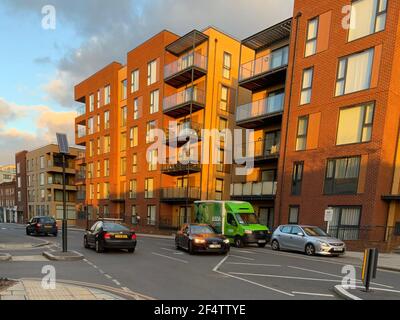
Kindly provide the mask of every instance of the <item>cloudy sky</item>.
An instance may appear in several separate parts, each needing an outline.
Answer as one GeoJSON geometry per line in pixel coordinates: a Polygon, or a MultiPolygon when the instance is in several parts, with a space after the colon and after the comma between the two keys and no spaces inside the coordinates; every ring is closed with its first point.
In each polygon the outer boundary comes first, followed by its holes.
{"type": "Polygon", "coordinates": [[[199,29],[213,25],[240,39],[251,35],[292,15],[293,0],[105,0],[0,0],[0,38],[2,42],[0,53],[0,165],[14,162],[14,153],[24,149],[28,150],[55,141],[55,132],[61,131],[69,133],[70,141],[73,142],[74,121],[76,106],[73,100],[73,86],[115,59],[125,64],[126,53],[145,40],[163,29],[168,29],[181,35],[195,28],[199,29]],[[56,30],[47,30],[42,28],[43,13],[42,8],[47,5],[53,5],[56,10],[56,30]]]}

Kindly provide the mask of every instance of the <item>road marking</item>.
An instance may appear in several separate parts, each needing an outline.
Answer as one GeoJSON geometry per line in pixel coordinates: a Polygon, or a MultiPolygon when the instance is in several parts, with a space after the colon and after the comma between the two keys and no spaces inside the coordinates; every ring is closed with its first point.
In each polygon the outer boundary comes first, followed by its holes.
{"type": "Polygon", "coordinates": [[[105,274],[105,273],[102,269],[98,269],[98,270],[101,274],[105,274]]]}
{"type": "Polygon", "coordinates": [[[327,279],[309,278],[301,277],[285,276],[275,275],[261,274],[247,273],[233,272],[229,272],[229,273],[234,275],[251,276],[261,277],[280,278],[288,279],[301,280],[312,281],[331,282],[342,282],[339,280],[327,279]]]}
{"type": "Polygon", "coordinates": [[[234,265],[242,265],[257,266],[274,267],[281,267],[281,265],[267,264],[250,263],[246,263],[232,262],[227,262],[227,264],[234,265]]]}
{"type": "Polygon", "coordinates": [[[107,276],[108,279],[112,279],[112,277],[110,275],[106,274],[104,274],[106,278],[107,276]]]}
{"type": "Polygon", "coordinates": [[[176,255],[183,255],[183,252],[180,252],[176,250],[165,248],[161,248],[159,249],[165,250],[171,252],[176,255]]]}
{"type": "Polygon", "coordinates": [[[237,252],[251,254],[256,254],[256,253],[251,251],[243,250],[234,249],[234,252],[237,252]]]}
{"type": "Polygon", "coordinates": [[[125,287],[122,287],[123,290],[127,292],[132,292],[129,288],[125,287]]]}
{"type": "Polygon", "coordinates": [[[120,285],[122,284],[115,279],[111,280],[118,286],[122,286],[120,285]]]}
{"type": "Polygon", "coordinates": [[[216,272],[217,272],[221,265],[228,259],[230,255],[226,255],[214,268],[213,271],[216,272]]]}
{"type": "Polygon", "coordinates": [[[334,295],[330,294],[313,293],[304,292],[300,292],[295,291],[291,292],[296,295],[296,294],[299,295],[318,296],[325,297],[334,297],[334,295]]]}
{"type": "Polygon", "coordinates": [[[229,256],[238,258],[251,261],[253,261],[256,259],[241,256],[235,255],[229,255],[229,256]]]}
{"type": "Polygon", "coordinates": [[[158,256],[162,257],[176,261],[184,263],[188,263],[188,261],[180,259],[175,258],[161,254],[160,254],[153,252],[152,253],[152,254],[158,256]]]}

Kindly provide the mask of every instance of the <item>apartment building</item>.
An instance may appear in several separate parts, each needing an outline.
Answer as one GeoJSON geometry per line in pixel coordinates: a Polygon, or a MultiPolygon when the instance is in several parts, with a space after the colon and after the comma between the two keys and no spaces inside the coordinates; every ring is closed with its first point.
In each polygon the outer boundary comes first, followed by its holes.
{"type": "Polygon", "coordinates": [[[16,183],[14,179],[13,181],[0,183],[0,223],[15,223],[19,222],[19,218],[16,211],[15,204],[15,193],[16,183]]]}
{"type": "Polygon", "coordinates": [[[373,0],[341,0],[337,1],[295,0],[286,90],[286,96],[278,174],[278,186],[276,204],[275,225],[286,223],[304,223],[325,227],[324,210],[332,207],[334,214],[328,230],[331,234],[347,241],[352,248],[374,245],[386,250],[400,243],[399,180],[399,156],[398,152],[400,110],[399,90],[400,54],[400,24],[399,19],[400,5],[399,1],[373,0]]]}
{"type": "Polygon", "coordinates": [[[182,223],[193,220],[193,201],[203,199],[228,199],[231,180],[230,167],[222,164],[202,165],[196,162],[186,163],[196,152],[200,153],[204,142],[200,139],[186,146],[185,134],[190,133],[200,135],[202,129],[234,129],[234,105],[238,78],[240,42],[211,26],[203,31],[194,30],[181,37],[173,33],[164,30],[128,53],[126,66],[114,62],[75,87],[75,100],[84,104],[82,111],[76,120],[76,144],[86,146],[85,164],[86,168],[86,200],[81,202],[82,208],[88,207],[90,220],[98,216],[123,218],[127,222],[136,224],[140,220],[140,227],[149,229],[178,228],[182,223]],[[150,132],[156,128],[163,129],[166,134],[160,143],[167,151],[167,163],[158,164],[158,150],[147,150],[157,140],[150,132]],[[174,131],[169,127],[172,120],[178,124],[174,131]]]}
{"type": "Polygon", "coordinates": [[[272,228],[274,227],[275,199],[277,190],[278,162],[280,154],[282,118],[284,108],[285,86],[289,54],[289,42],[291,31],[292,19],[288,19],[256,34],[242,41],[241,58],[241,64],[239,74],[239,81],[238,102],[236,112],[236,125],[242,128],[254,130],[254,139],[248,142],[248,147],[254,150],[254,171],[246,176],[235,176],[231,185],[231,198],[235,200],[250,201],[259,217],[260,222],[272,228]]]}
{"type": "Polygon", "coordinates": [[[27,180],[27,175],[26,156],[28,152],[25,150],[20,152],[16,153],[15,157],[16,175],[16,189],[15,193],[16,199],[15,198],[16,203],[16,207],[17,213],[21,220],[23,222],[28,220],[28,211],[27,180]]]}
{"type": "Polygon", "coordinates": [[[2,165],[4,166],[0,166],[0,183],[11,182],[15,180],[16,173],[16,169],[15,165],[2,165]]]}
{"type": "MultiPolygon", "coordinates": [[[[63,158],[59,151],[59,146],[55,144],[51,144],[31,151],[24,151],[16,154],[16,163],[19,181],[17,187],[17,211],[24,210],[24,219],[28,220],[34,216],[41,215],[46,215],[53,216],[57,219],[62,219],[63,215],[63,158]]],[[[75,161],[81,149],[70,146],[70,154],[66,156],[66,188],[67,210],[68,218],[70,224],[75,224],[76,218],[76,199],[77,187],[75,183],[76,172],[75,161]]]]}

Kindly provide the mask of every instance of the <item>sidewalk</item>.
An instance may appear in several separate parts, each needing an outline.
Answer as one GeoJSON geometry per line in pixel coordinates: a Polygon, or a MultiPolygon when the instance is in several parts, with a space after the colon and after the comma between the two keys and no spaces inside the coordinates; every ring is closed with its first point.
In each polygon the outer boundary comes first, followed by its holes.
{"type": "MultiPolygon", "coordinates": [[[[397,271],[400,272],[400,254],[394,253],[389,254],[385,253],[380,253],[379,256],[378,264],[378,268],[385,270],[393,271],[397,271]]],[[[355,252],[347,251],[345,256],[347,257],[359,259],[361,262],[363,261],[364,253],[360,252],[355,252]]]]}
{"type": "Polygon", "coordinates": [[[3,291],[0,291],[0,300],[124,300],[123,298],[102,290],[57,283],[56,285],[56,289],[43,289],[40,281],[23,280],[3,291]]]}

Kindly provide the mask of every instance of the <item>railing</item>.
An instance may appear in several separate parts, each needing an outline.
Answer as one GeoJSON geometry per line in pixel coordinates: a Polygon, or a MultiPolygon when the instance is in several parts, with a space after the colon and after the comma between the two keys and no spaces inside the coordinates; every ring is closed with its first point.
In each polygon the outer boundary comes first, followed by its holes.
{"type": "MultiPolygon", "coordinates": [[[[247,152],[253,150],[254,152],[254,158],[262,158],[266,157],[275,156],[279,154],[280,144],[279,142],[274,144],[267,144],[267,142],[263,140],[256,140],[258,141],[249,142],[246,146],[246,144],[241,145],[243,152],[247,152]]],[[[237,146],[240,147],[240,145],[237,146]]]]}
{"type": "Polygon", "coordinates": [[[166,79],[188,68],[193,67],[198,67],[205,70],[207,67],[207,57],[195,52],[195,53],[192,52],[181,57],[177,60],[169,64],[164,67],[164,78],[166,79]]]}
{"type": "Polygon", "coordinates": [[[285,94],[281,93],[276,95],[267,97],[266,99],[259,100],[248,104],[242,105],[237,108],[237,113],[236,120],[237,122],[246,120],[266,115],[277,113],[283,111],[284,102],[284,98],[285,94]]]}
{"type": "Polygon", "coordinates": [[[202,127],[199,123],[187,121],[188,122],[184,122],[177,125],[176,132],[167,128],[166,134],[166,138],[167,140],[174,139],[181,137],[191,136],[194,132],[196,133],[198,137],[201,137],[201,133],[202,127]]]}
{"type": "Polygon", "coordinates": [[[257,182],[239,183],[235,183],[231,184],[231,196],[237,196],[241,197],[248,196],[272,196],[276,195],[277,189],[277,182],[269,181],[263,182],[257,182]]]}
{"type": "Polygon", "coordinates": [[[86,126],[78,125],[77,130],[77,136],[78,138],[82,138],[85,137],[87,133],[86,126]]]}
{"type": "Polygon", "coordinates": [[[200,171],[201,169],[201,165],[199,164],[192,164],[194,163],[184,164],[179,162],[175,164],[164,164],[162,167],[162,171],[165,172],[171,172],[193,170],[200,171]]]}
{"type": "Polygon", "coordinates": [[[195,102],[203,104],[205,103],[205,94],[203,90],[196,88],[189,88],[187,89],[179,92],[171,96],[165,97],[164,100],[163,106],[163,110],[166,111],[180,105],[185,104],[191,102],[195,102]]]}
{"type": "Polygon", "coordinates": [[[77,110],[77,115],[78,117],[82,116],[86,114],[86,105],[81,105],[79,106],[78,106],[76,110],[77,110]]]}
{"type": "Polygon", "coordinates": [[[240,70],[239,81],[245,80],[253,77],[282,67],[288,65],[288,46],[281,49],[241,65],[240,70]]]}
{"type": "Polygon", "coordinates": [[[190,188],[182,187],[177,187],[175,188],[165,188],[161,189],[161,199],[187,199],[185,198],[192,199],[200,199],[200,188],[196,187],[188,187],[190,188]]]}
{"type": "Polygon", "coordinates": [[[331,236],[347,241],[358,240],[378,242],[384,242],[386,241],[396,243],[400,246],[400,233],[398,233],[395,227],[381,226],[338,226],[330,225],[328,232],[331,236]]]}

